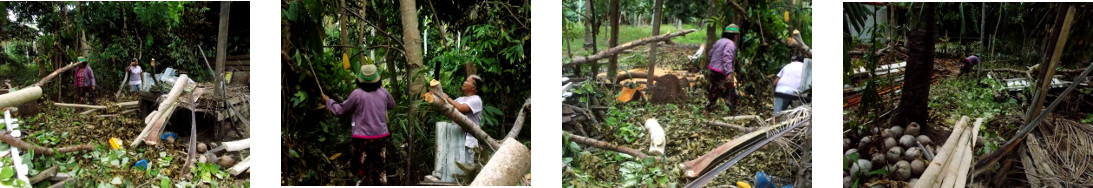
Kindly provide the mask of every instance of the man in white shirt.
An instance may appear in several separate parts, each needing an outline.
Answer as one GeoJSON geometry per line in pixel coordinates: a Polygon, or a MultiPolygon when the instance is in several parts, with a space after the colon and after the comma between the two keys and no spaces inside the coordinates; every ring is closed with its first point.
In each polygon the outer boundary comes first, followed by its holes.
{"type": "Polygon", "coordinates": [[[803,56],[796,56],[792,62],[784,66],[778,74],[774,82],[776,86],[774,96],[774,112],[776,113],[786,109],[790,105],[792,101],[797,99],[800,92],[799,90],[802,78],[802,72],[804,71],[803,56]]]}

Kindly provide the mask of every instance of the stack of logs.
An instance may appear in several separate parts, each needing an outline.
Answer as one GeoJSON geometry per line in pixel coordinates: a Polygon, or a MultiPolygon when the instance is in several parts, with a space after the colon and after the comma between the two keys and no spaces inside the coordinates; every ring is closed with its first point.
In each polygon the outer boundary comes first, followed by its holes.
{"type": "Polygon", "coordinates": [[[937,187],[965,187],[974,156],[972,151],[975,144],[978,131],[983,119],[978,117],[972,126],[967,126],[969,118],[965,115],[955,127],[943,146],[938,152],[918,181],[911,184],[914,188],[937,187]]]}

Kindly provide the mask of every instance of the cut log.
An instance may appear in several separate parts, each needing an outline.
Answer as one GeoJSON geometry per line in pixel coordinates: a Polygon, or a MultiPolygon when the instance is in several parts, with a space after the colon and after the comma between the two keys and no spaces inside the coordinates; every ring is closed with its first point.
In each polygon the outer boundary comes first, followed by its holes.
{"type": "Polygon", "coordinates": [[[663,128],[655,118],[650,118],[645,122],[644,126],[647,131],[650,138],[650,145],[648,149],[649,154],[656,155],[664,155],[666,144],[666,139],[665,132],[663,128]]]}
{"type": "Polygon", "coordinates": [[[248,170],[250,166],[249,161],[250,157],[245,157],[242,161],[231,167],[229,171],[233,176],[237,176],[244,172],[248,170]]]}
{"type": "Polygon", "coordinates": [[[569,140],[581,144],[591,147],[605,149],[622,153],[628,154],[637,158],[645,158],[649,156],[638,150],[631,148],[617,145],[602,141],[573,134],[563,131],[564,135],[569,137],[569,140]]]}
{"type": "Polygon", "coordinates": [[[139,105],[139,101],[130,101],[126,102],[117,103],[114,105],[120,108],[135,107],[139,105]]]}
{"type": "Polygon", "coordinates": [[[952,132],[944,144],[937,152],[937,156],[934,157],[934,160],[929,163],[926,170],[922,174],[917,182],[914,186],[914,188],[919,188],[936,187],[940,182],[939,176],[947,163],[948,160],[953,157],[953,150],[965,134],[963,133],[966,129],[969,118],[965,115],[954,127],[952,132]]]}
{"type": "Polygon", "coordinates": [[[588,56],[574,58],[573,60],[569,62],[564,64],[564,66],[571,66],[584,63],[591,62],[602,59],[610,57],[618,54],[626,50],[631,48],[640,46],[651,43],[668,40],[671,38],[685,35],[695,31],[697,31],[693,29],[673,33],[669,33],[657,36],[652,37],[648,37],[640,39],[616,46],[616,47],[608,49],[601,51],[596,54],[588,56]]]}
{"type": "Polygon", "coordinates": [[[513,186],[518,185],[523,179],[530,169],[531,158],[529,149],[519,141],[511,138],[506,138],[501,146],[497,150],[475,178],[470,186],[513,186]]]}
{"type": "MultiPolygon", "coordinates": [[[[155,145],[157,144],[164,126],[170,119],[173,115],[177,108],[178,102],[171,104],[167,110],[167,111],[157,114],[157,117],[153,118],[153,122],[146,126],[150,126],[147,132],[142,139],[146,142],[151,145],[155,145]]],[[[137,144],[135,141],[133,144],[137,144]]]]}
{"type": "Polygon", "coordinates": [[[17,106],[27,102],[35,100],[41,97],[42,93],[41,87],[37,86],[32,86],[30,87],[24,88],[17,91],[4,94],[0,96],[0,108],[17,106]]]}
{"type": "Polygon", "coordinates": [[[185,74],[181,74],[177,79],[169,93],[167,95],[165,100],[161,102],[157,110],[151,113],[145,120],[147,125],[131,144],[130,147],[135,147],[140,145],[144,141],[149,141],[145,139],[150,135],[153,135],[155,140],[150,140],[153,144],[158,138],[159,132],[161,131],[163,122],[166,122],[166,118],[169,117],[177,106],[177,102],[180,95],[188,84],[188,76],[185,74]]]}
{"type": "Polygon", "coordinates": [[[92,105],[80,104],[60,103],[55,103],[57,102],[53,103],[55,106],[68,107],[80,108],[95,109],[105,109],[106,107],[107,106],[97,105],[92,105]]]}
{"type": "Polygon", "coordinates": [[[232,152],[237,151],[238,151],[251,148],[250,147],[250,138],[245,138],[247,139],[235,140],[237,141],[223,142],[221,143],[221,147],[224,147],[226,151],[232,152]]]}
{"type": "Polygon", "coordinates": [[[791,46],[796,47],[809,57],[812,57],[812,53],[811,49],[805,42],[801,36],[800,31],[796,30],[794,30],[791,39],[795,42],[789,46],[791,46]]]}
{"type": "Polygon", "coordinates": [[[23,141],[10,135],[10,131],[0,131],[0,141],[1,141],[17,148],[25,150],[33,150],[37,154],[54,155],[60,153],[67,153],[80,151],[85,150],[92,150],[95,148],[89,144],[85,144],[67,147],[61,148],[47,148],[39,146],[29,143],[23,141]]]}

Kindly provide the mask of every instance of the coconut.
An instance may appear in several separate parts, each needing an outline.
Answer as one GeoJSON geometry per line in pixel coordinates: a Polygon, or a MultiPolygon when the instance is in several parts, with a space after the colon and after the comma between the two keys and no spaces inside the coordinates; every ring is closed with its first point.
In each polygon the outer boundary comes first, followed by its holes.
{"type": "Polygon", "coordinates": [[[867,160],[863,159],[858,159],[858,161],[852,165],[851,170],[851,174],[863,174],[871,170],[872,166],[871,162],[867,160]]]}
{"type": "Polygon", "coordinates": [[[880,165],[884,165],[887,164],[886,161],[885,155],[880,153],[875,153],[872,155],[871,162],[874,164],[880,165]]]}
{"type": "Polygon", "coordinates": [[[920,176],[924,171],[926,167],[926,165],[924,161],[922,160],[913,160],[910,165],[911,165],[911,170],[913,175],[916,176],[920,176]]]}
{"type": "Polygon", "coordinates": [[[908,148],[916,146],[915,142],[916,140],[914,136],[908,135],[903,135],[899,140],[900,145],[904,147],[908,148]]]}
{"type": "Polygon", "coordinates": [[[924,145],[927,145],[932,144],[932,141],[928,136],[924,135],[920,135],[916,138],[917,140],[917,141],[924,145]]]}
{"type": "Polygon", "coordinates": [[[849,140],[851,139],[845,138],[843,139],[844,145],[844,150],[846,150],[850,148],[851,141],[849,140]]]}
{"type": "Polygon", "coordinates": [[[198,155],[198,162],[205,163],[207,162],[207,157],[204,155],[198,155]]]}
{"type": "Polygon", "coordinates": [[[903,159],[909,161],[914,160],[922,156],[922,153],[920,149],[916,147],[909,147],[904,153],[903,159]]]}
{"type": "Polygon", "coordinates": [[[197,152],[202,153],[206,152],[207,150],[207,145],[204,143],[198,143],[196,147],[197,147],[197,152]]]}
{"type": "Polygon", "coordinates": [[[897,146],[897,141],[893,138],[889,137],[885,139],[884,144],[884,148],[891,148],[897,146]]]}
{"type": "Polygon", "coordinates": [[[226,167],[224,168],[230,167],[236,163],[234,159],[229,155],[224,155],[220,157],[219,162],[218,162],[221,167],[226,167]]]}
{"type": "Polygon", "coordinates": [[[911,177],[912,171],[911,173],[910,163],[906,161],[900,161],[896,162],[894,170],[893,177],[898,180],[907,180],[911,177]]]}
{"type": "Polygon", "coordinates": [[[919,124],[915,123],[916,122],[911,122],[908,126],[905,131],[905,134],[908,135],[916,136],[920,135],[920,128],[919,124]]]}
{"type": "Polygon", "coordinates": [[[218,147],[218,144],[214,142],[210,142],[208,145],[210,149],[214,149],[218,147]]]}
{"type": "Polygon", "coordinates": [[[978,147],[976,148],[983,146],[983,145],[985,142],[985,138],[981,136],[977,137],[977,139],[975,143],[975,147],[978,147]]]}
{"type": "Polygon", "coordinates": [[[167,143],[171,144],[175,143],[176,139],[173,137],[169,137],[165,139],[167,143]]]}
{"type": "Polygon", "coordinates": [[[903,149],[898,146],[895,146],[888,150],[887,154],[886,155],[886,159],[890,162],[897,161],[901,159],[903,151],[903,149]]]}
{"type": "Polygon", "coordinates": [[[883,138],[887,138],[892,137],[892,131],[889,127],[889,129],[884,129],[881,134],[883,138]]]}
{"type": "Polygon", "coordinates": [[[894,126],[890,129],[892,130],[892,137],[899,137],[903,135],[904,131],[904,129],[902,127],[898,126],[894,126]]]}
{"type": "Polygon", "coordinates": [[[872,141],[870,137],[868,136],[864,136],[860,141],[858,144],[859,144],[859,148],[864,148],[868,146],[871,142],[872,141]]]}
{"type": "Polygon", "coordinates": [[[847,150],[844,154],[844,156],[848,156],[852,153],[856,153],[858,152],[857,149],[851,149],[847,150]]]}

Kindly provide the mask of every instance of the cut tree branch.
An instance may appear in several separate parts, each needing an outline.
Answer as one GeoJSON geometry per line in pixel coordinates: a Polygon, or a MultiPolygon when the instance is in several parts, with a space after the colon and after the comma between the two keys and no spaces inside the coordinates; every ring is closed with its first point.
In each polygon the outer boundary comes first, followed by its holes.
{"type": "Polygon", "coordinates": [[[516,121],[511,129],[505,137],[506,138],[511,138],[515,139],[520,133],[522,128],[525,123],[527,118],[531,117],[527,114],[530,114],[531,106],[530,99],[527,99],[523,105],[522,105],[521,109],[518,114],[516,121]]]}
{"type": "Polygon", "coordinates": [[[637,158],[645,158],[649,156],[638,150],[629,147],[621,146],[598,140],[577,135],[567,132],[563,131],[564,135],[568,137],[571,141],[591,147],[593,147],[610,150],[622,153],[628,154],[637,158]]]}
{"type": "Polygon", "coordinates": [[[584,63],[591,62],[602,59],[611,57],[620,53],[625,50],[635,47],[642,46],[646,44],[668,40],[674,37],[683,36],[697,30],[692,29],[674,33],[669,33],[657,36],[644,38],[633,41],[608,49],[601,51],[596,54],[588,56],[574,58],[573,60],[567,63],[562,66],[571,66],[584,63]]]}
{"type": "Polygon", "coordinates": [[[92,150],[95,148],[88,144],[84,144],[80,145],[61,148],[47,148],[39,146],[29,143],[23,141],[10,135],[10,131],[0,131],[0,140],[12,146],[25,150],[31,150],[39,154],[51,155],[67,153],[80,151],[85,150],[92,150]]]}

